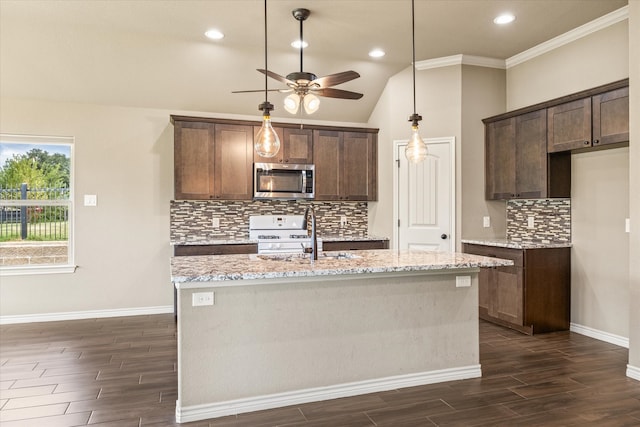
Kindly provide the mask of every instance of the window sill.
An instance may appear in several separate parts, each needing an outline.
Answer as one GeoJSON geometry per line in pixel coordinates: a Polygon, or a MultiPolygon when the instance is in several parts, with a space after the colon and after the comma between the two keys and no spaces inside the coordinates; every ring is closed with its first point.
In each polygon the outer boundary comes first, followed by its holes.
{"type": "Polygon", "coordinates": [[[74,273],[77,267],[76,265],[56,265],[36,266],[30,265],[32,266],[4,266],[0,267],[0,276],[14,276],[23,275],[46,274],[74,273]]]}

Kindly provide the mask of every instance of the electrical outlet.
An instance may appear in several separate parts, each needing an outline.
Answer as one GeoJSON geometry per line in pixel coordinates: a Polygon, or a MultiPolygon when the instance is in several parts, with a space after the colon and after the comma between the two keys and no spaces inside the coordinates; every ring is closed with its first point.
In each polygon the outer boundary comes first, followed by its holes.
{"type": "Polygon", "coordinates": [[[215,228],[219,228],[220,226],[220,219],[216,217],[212,218],[212,227],[215,228]]]}
{"type": "Polygon", "coordinates": [[[456,286],[457,288],[464,287],[470,287],[471,285],[471,276],[456,276],[456,286]]]}
{"type": "Polygon", "coordinates": [[[535,228],[534,220],[534,216],[528,216],[527,221],[527,228],[531,229],[535,228]]]}
{"type": "Polygon", "coordinates": [[[97,195],[84,195],[84,206],[97,206],[97,195]]]}
{"type": "Polygon", "coordinates": [[[488,216],[484,216],[483,219],[483,227],[485,228],[489,228],[490,226],[490,217],[488,216]]]}
{"type": "Polygon", "coordinates": [[[625,231],[626,233],[630,233],[630,218],[626,218],[625,221],[625,231]]]}
{"type": "Polygon", "coordinates": [[[340,227],[343,228],[348,224],[347,217],[345,216],[341,216],[340,219],[340,227]]]}
{"type": "Polygon", "coordinates": [[[192,306],[210,306],[214,305],[214,292],[199,292],[192,294],[192,306]]]}

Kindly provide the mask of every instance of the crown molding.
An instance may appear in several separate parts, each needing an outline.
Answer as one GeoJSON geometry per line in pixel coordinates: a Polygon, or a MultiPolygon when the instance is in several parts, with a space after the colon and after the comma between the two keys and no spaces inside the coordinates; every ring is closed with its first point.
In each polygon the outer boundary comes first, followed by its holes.
{"type": "Polygon", "coordinates": [[[416,70],[424,70],[438,68],[455,65],[468,65],[492,68],[505,69],[506,67],[505,60],[500,59],[460,54],[450,56],[431,59],[427,60],[419,61],[415,63],[416,70]]]}
{"type": "Polygon", "coordinates": [[[567,44],[608,27],[624,20],[628,19],[628,5],[623,7],[574,29],[513,56],[505,60],[507,69],[515,66],[567,44]]]}

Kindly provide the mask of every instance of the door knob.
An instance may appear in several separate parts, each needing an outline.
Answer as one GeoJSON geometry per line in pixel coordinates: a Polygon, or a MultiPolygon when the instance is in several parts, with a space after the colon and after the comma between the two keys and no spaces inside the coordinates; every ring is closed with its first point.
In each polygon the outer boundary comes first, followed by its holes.
{"type": "Polygon", "coordinates": [[[442,240],[447,239],[448,235],[447,237],[447,234],[443,234],[440,236],[442,240]]]}

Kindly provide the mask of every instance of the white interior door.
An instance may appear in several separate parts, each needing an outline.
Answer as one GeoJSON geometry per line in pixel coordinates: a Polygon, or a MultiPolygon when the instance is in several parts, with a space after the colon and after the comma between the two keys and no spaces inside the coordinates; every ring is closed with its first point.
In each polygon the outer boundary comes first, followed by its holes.
{"type": "Polygon", "coordinates": [[[454,203],[455,179],[454,170],[455,150],[455,138],[426,139],[429,154],[426,160],[416,165],[409,162],[404,155],[406,142],[396,142],[396,160],[398,165],[397,184],[397,240],[399,249],[410,249],[448,251],[453,251],[455,243],[454,225],[455,221],[454,203]]]}

